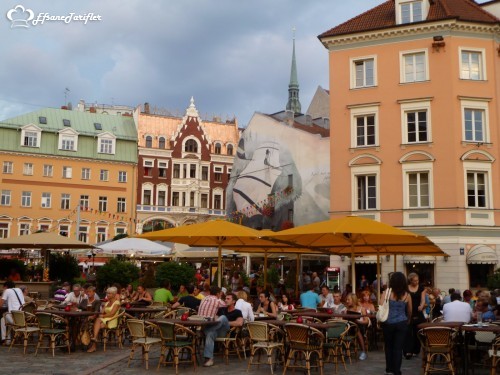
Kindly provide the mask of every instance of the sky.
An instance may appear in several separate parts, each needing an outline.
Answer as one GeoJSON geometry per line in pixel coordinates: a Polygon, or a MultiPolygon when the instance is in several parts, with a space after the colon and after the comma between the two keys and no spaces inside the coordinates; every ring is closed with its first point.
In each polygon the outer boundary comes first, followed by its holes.
{"type": "Polygon", "coordinates": [[[0,6],[0,37],[3,45],[0,51],[0,120],[47,107],[61,107],[67,100],[75,106],[81,98],[88,103],[122,104],[136,107],[145,102],[183,116],[192,95],[199,113],[206,118],[218,116],[224,119],[236,116],[240,127],[245,127],[254,112],[273,113],[284,109],[287,101],[292,49],[292,28],[296,29],[296,55],[302,108],[305,112],[318,85],[328,90],[328,52],[318,40],[317,35],[383,2],[383,0],[163,0],[83,0],[77,1],[3,0],[0,6]],[[35,23],[43,13],[56,16],[93,14],[98,19],[87,21],[48,21],[35,23]],[[30,16],[29,8],[33,13],[34,20],[25,28],[11,19],[26,19],[30,16]]]}

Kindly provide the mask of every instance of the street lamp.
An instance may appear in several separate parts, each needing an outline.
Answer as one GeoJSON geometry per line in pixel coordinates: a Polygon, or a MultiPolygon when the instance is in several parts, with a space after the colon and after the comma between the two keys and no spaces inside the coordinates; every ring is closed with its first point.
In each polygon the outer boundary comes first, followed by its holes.
{"type": "Polygon", "coordinates": [[[94,250],[87,252],[87,256],[89,260],[92,259],[92,272],[95,272],[95,258],[96,254],[95,254],[94,250]]]}

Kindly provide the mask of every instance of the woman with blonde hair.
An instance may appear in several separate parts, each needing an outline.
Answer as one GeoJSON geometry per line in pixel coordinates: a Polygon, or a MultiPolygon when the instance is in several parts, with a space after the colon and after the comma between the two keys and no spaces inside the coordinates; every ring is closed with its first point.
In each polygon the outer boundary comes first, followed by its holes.
{"type": "Polygon", "coordinates": [[[120,299],[117,293],[118,291],[116,287],[111,287],[106,290],[106,296],[108,300],[104,306],[103,312],[99,313],[94,323],[93,332],[93,337],[91,340],[91,345],[87,351],[87,352],[91,353],[96,351],[96,340],[98,336],[101,329],[105,328],[107,322],[109,322],[108,328],[113,328],[117,327],[118,321],[117,316],[119,311],[120,305],[120,299]]]}
{"type": "Polygon", "coordinates": [[[358,341],[362,350],[359,357],[360,360],[365,360],[367,357],[365,346],[364,334],[366,330],[366,326],[369,324],[369,320],[366,316],[366,309],[360,305],[357,296],[353,293],[349,293],[346,297],[345,305],[347,309],[347,314],[359,314],[360,318],[355,320],[355,322],[358,326],[358,341]]]}
{"type": "Polygon", "coordinates": [[[241,290],[236,293],[238,300],[236,301],[235,308],[241,311],[244,320],[247,321],[254,321],[254,314],[252,306],[247,300],[248,296],[246,292],[242,290],[241,290]]]}

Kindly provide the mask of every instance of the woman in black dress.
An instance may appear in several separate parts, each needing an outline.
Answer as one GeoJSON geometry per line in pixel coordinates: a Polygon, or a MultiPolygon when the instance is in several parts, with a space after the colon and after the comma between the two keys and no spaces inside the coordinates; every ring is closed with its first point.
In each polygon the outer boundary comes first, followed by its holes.
{"type": "Polygon", "coordinates": [[[425,318],[423,313],[425,305],[425,288],[419,284],[419,276],[415,273],[410,273],[408,276],[408,289],[412,302],[412,309],[411,322],[407,332],[404,348],[405,358],[409,359],[413,356],[418,356],[420,352],[421,346],[417,334],[419,324],[425,322],[425,318]]]}

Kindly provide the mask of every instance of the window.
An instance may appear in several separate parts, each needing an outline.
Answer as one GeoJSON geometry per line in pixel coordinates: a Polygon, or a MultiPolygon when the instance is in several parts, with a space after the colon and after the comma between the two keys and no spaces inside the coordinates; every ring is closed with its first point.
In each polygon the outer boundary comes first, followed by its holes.
{"type": "Polygon", "coordinates": [[[73,136],[62,136],[61,145],[61,149],[64,150],[74,151],[75,149],[75,137],[73,136]]]}
{"type": "Polygon", "coordinates": [[[187,164],[182,164],[182,178],[187,178],[187,164]]]}
{"type": "Polygon", "coordinates": [[[1,192],[0,205],[3,206],[10,206],[11,204],[11,190],[2,190],[1,192]]]}
{"type": "Polygon", "coordinates": [[[127,172],[125,171],[119,171],[118,176],[118,182],[122,183],[126,183],[127,181],[127,172]]]}
{"type": "Polygon", "coordinates": [[[464,140],[474,142],[485,142],[484,133],[484,110],[476,109],[472,109],[464,108],[464,121],[465,135],[464,140]]]}
{"type": "Polygon", "coordinates": [[[108,139],[102,138],[100,139],[99,140],[99,153],[110,154],[114,154],[114,139],[108,139]]]}
{"type": "Polygon", "coordinates": [[[423,110],[424,111],[410,111],[405,113],[407,132],[407,139],[408,143],[428,142],[427,117],[427,111],[423,110]]]}
{"type": "Polygon", "coordinates": [[[158,196],[157,205],[160,206],[166,206],[166,191],[162,190],[158,191],[158,196]]]}
{"type": "Polygon", "coordinates": [[[100,172],[100,181],[108,181],[109,179],[109,171],[107,170],[101,169],[100,172]]]}
{"type": "Polygon", "coordinates": [[[221,154],[221,144],[219,143],[215,143],[214,149],[214,153],[217,154],[221,154]]]}
{"type": "Polygon", "coordinates": [[[53,166],[51,165],[44,165],[43,168],[43,176],[46,177],[52,177],[53,175],[53,166]]]}
{"type": "Polygon", "coordinates": [[[71,125],[71,121],[68,119],[63,119],[63,125],[67,127],[70,127],[71,125]]]}
{"type": "Polygon", "coordinates": [[[356,147],[368,146],[372,146],[376,145],[375,138],[376,140],[375,129],[375,115],[365,115],[356,117],[356,147]]]}
{"type": "Polygon", "coordinates": [[[39,124],[47,124],[47,118],[43,116],[39,116],[39,124]]]}
{"type": "Polygon", "coordinates": [[[173,192],[172,195],[172,206],[179,206],[179,192],[173,192]]]}
{"type": "Polygon", "coordinates": [[[90,180],[91,176],[91,169],[89,168],[82,168],[81,173],[81,179],[84,180],[90,180]]]}
{"type": "Polygon", "coordinates": [[[9,234],[9,225],[6,223],[0,223],[0,238],[8,238],[9,234]]]}
{"type": "Polygon", "coordinates": [[[89,203],[89,196],[87,195],[81,195],[80,198],[80,208],[83,210],[88,210],[90,206],[89,203]]]}
{"type": "Polygon", "coordinates": [[[122,213],[126,212],[126,198],[120,197],[118,198],[117,199],[117,211],[118,213],[122,213]]]}
{"type": "Polygon", "coordinates": [[[180,164],[174,164],[173,167],[173,178],[180,178],[180,164]]]}
{"type": "Polygon", "coordinates": [[[223,167],[214,167],[214,181],[218,182],[222,182],[222,177],[223,167]]]}
{"type": "Polygon", "coordinates": [[[229,144],[227,146],[227,155],[232,156],[233,154],[233,145],[229,144]]]}
{"type": "Polygon", "coordinates": [[[19,226],[19,235],[26,235],[30,234],[30,224],[28,223],[21,223],[19,226]]]}
{"type": "Polygon", "coordinates": [[[62,178],[68,179],[72,178],[72,167],[68,166],[63,166],[63,169],[62,178]]]}
{"type": "Polygon", "coordinates": [[[423,20],[422,1],[412,1],[414,2],[409,2],[401,4],[401,23],[405,23],[418,22],[423,20]]]}
{"type": "Polygon", "coordinates": [[[367,58],[352,60],[351,84],[351,88],[359,88],[375,86],[376,84],[376,75],[375,58],[367,58]]]}
{"type": "Polygon", "coordinates": [[[167,162],[163,162],[159,161],[158,163],[158,167],[159,177],[162,178],[166,178],[167,176],[167,162]]]}
{"type": "Polygon", "coordinates": [[[165,139],[164,137],[160,137],[159,140],[159,141],[158,145],[159,149],[165,149],[166,144],[165,139]]]}
{"type": "Polygon", "coordinates": [[[3,164],[3,173],[6,174],[12,174],[13,172],[13,162],[9,161],[4,161],[3,164]]]}
{"type": "Polygon", "coordinates": [[[408,83],[412,82],[416,82],[428,80],[427,67],[427,56],[426,51],[421,51],[423,52],[405,53],[402,54],[402,73],[401,82],[408,83]]]}
{"type": "Polygon", "coordinates": [[[122,227],[117,227],[115,231],[116,235],[122,234],[126,234],[126,228],[122,227]]]}
{"type": "Polygon", "coordinates": [[[144,145],[148,148],[152,148],[152,137],[150,136],[146,136],[145,141],[146,139],[146,144],[144,145]]]}
{"type": "Polygon", "coordinates": [[[232,168],[227,167],[227,180],[230,181],[231,176],[232,168]]]}
{"type": "Polygon", "coordinates": [[[409,208],[419,208],[430,207],[430,200],[429,177],[429,172],[413,172],[407,174],[408,181],[409,203],[409,208]]]}
{"type": "Polygon", "coordinates": [[[214,209],[222,209],[222,199],[221,195],[217,194],[215,195],[214,196],[214,209]]]}
{"type": "Polygon", "coordinates": [[[106,241],[106,228],[104,227],[98,227],[97,230],[97,239],[96,237],[97,243],[98,243],[106,241]]]}
{"type": "Polygon", "coordinates": [[[208,194],[201,194],[201,208],[208,208],[208,194]]]}
{"type": "Polygon", "coordinates": [[[357,193],[356,197],[357,201],[357,209],[362,210],[377,209],[377,200],[376,175],[363,175],[361,176],[356,176],[356,185],[357,193]]]}
{"type": "Polygon", "coordinates": [[[143,164],[144,168],[144,176],[147,177],[152,177],[152,172],[154,164],[154,161],[148,160],[144,160],[143,164]]]}
{"type": "Polygon", "coordinates": [[[151,200],[152,194],[151,190],[147,189],[143,191],[143,197],[142,204],[145,205],[151,205],[152,203],[152,198],[151,200]]]}
{"type": "Polygon", "coordinates": [[[485,68],[483,64],[483,50],[475,51],[460,49],[460,78],[468,80],[485,80],[486,78],[484,72],[485,72],[485,68]]]}
{"type": "Polygon", "coordinates": [[[486,190],[487,174],[482,172],[467,172],[467,203],[468,207],[475,208],[487,208],[487,194],[486,190]]]}
{"type": "Polygon", "coordinates": [[[102,124],[100,123],[94,123],[94,126],[95,130],[102,130],[102,124]]]}
{"type": "Polygon", "coordinates": [[[24,163],[23,172],[24,175],[33,175],[33,163],[24,163]]]}
{"type": "Polygon", "coordinates": [[[197,142],[193,139],[190,139],[186,141],[184,151],[186,152],[190,152],[197,153],[198,151],[198,146],[197,142]]]}
{"type": "Polygon", "coordinates": [[[107,202],[107,197],[103,196],[99,196],[98,206],[98,210],[101,212],[107,212],[107,206],[108,200],[107,202]]]}
{"type": "Polygon", "coordinates": [[[78,240],[87,244],[89,236],[88,233],[88,227],[86,226],[79,226],[78,235],[78,240]]]}
{"type": "Polygon", "coordinates": [[[71,197],[70,194],[64,193],[62,194],[61,195],[61,209],[66,210],[70,209],[70,201],[71,197]]]}
{"type": "Polygon", "coordinates": [[[51,193],[49,192],[43,192],[42,194],[41,203],[41,207],[44,208],[50,208],[51,206],[51,193]]]}
{"type": "Polygon", "coordinates": [[[26,131],[24,135],[24,146],[31,147],[37,147],[38,133],[36,132],[26,131]]]}
{"type": "Polygon", "coordinates": [[[197,169],[195,164],[190,164],[190,178],[196,178],[196,171],[197,169]]]}
{"type": "Polygon", "coordinates": [[[23,191],[22,193],[21,200],[21,206],[24,207],[31,207],[31,203],[32,193],[27,191],[23,191]]]}
{"type": "Polygon", "coordinates": [[[69,225],[59,225],[59,235],[63,236],[68,237],[69,233],[69,225]]]}
{"type": "Polygon", "coordinates": [[[208,170],[209,172],[208,166],[202,166],[202,174],[201,179],[204,181],[208,181],[208,170]]]}

